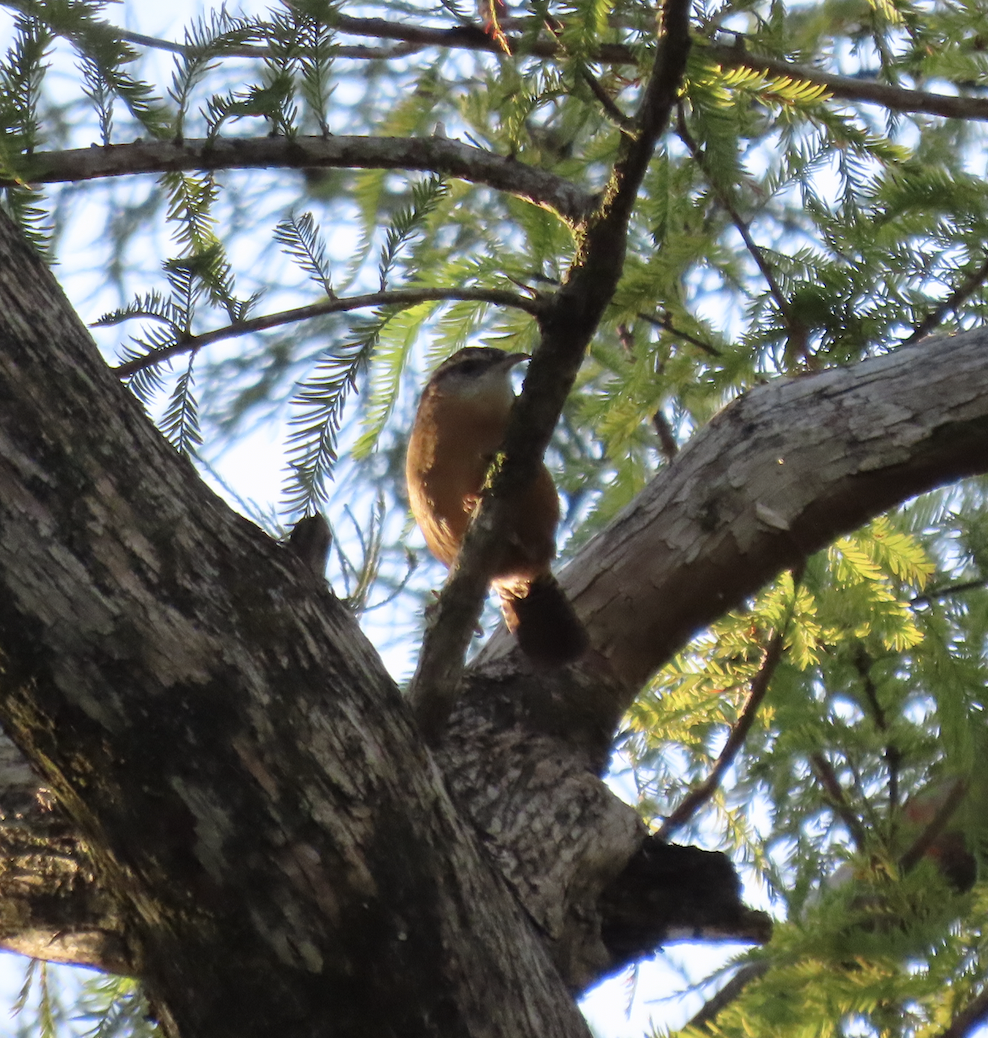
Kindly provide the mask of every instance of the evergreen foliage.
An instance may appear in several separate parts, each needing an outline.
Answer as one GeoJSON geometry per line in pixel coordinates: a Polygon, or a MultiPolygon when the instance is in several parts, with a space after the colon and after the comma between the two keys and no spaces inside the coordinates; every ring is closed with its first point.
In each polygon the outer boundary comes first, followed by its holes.
{"type": "MultiPolygon", "coordinates": [[[[680,105],[647,173],[630,226],[626,266],[551,447],[570,545],[582,543],[616,515],[727,402],[762,382],[852,363],[925,335],[983,325],[988,308],[988,192],[984,191],[988,66],[983,3],[697,0],[693,13],[694,47],[680,105]],[[944,118],[897,99],[860,101],[862,81],[981,102],[976,118],[944,118]],[[799,71],[824,69],[841,80],[828,85],[799,71]]],[[[711,797],[673,835],[730,852],[768,891],[779,923],[772,943],[691,984],[706,997],[738,966],[752,979],[700,1034],[937,1036],[988,985],[985,749],[988,745],[988,482],[980,479],[925,496],[843,538],[704,631],[640,693],[619,746],[639,788],[641,816],[657,830],[689,791],[711,773],[778,636],[785,647],[747,738],[711,797]],[[916,851],[933,826],[960,839],[978,881],[961,883],[935,854],[916,851]]],[[[398,303],[388,293],[414,287],[507,289],[524,298],[556,288],[581,244],[558,211],[442,171],[307,169],[159,173],[154,187],[91,186],[91,202],[107,212],[101,257],[108,284],[80,309],[102,327],[144,322],[114,361],[136,365],[128,383],[180,452],[216,451],[252,426],[279,419],[285,443],[284,519],[328,510],[337,534],[331,577],[358,613],[375,598],[392,629],[411,638],[437,571],[410,550],[401,464],[412,386],[443,357],[468,343],[531,349],[537,324],[526,310],[469,299],[398,303]],[[234,338],[232,348],[211,353],[210,334],[291,307],[337,301],[348,293],[372,296],[365,308],[234,338]]],[[[94,0],[2,0],[0,18],[10,40],[0,65],[0,170],[5,206],[39,247],[55,248],[52,228],[70,226],[80,195],[31,186],[40,153],[133,141],[356,135],[458,140],[553,174],[592,194],[604,188],[655,52],[655,7],[640,0],[534,2],[497,16],[519,53],[377,41],[347,32],[347,16],[448,29],[472,21],[465,5],[384,0],[353,6],[310,0],[238,13],[217,8],[190,24],[180,48],[132,38],[115,8],[94,0]],[[169,84],[145,79],[147,57],[175,50],[169,84]],[[46,74],[54,61],[74,69],[70,87],[46,74]],[[530,53],[536,43],[557,45],[552,59],[530,53]]],[[[78,1009],[94,1036],[151,1033],[132,982],[106,979],[88,983],[78,1009]]],[[[32,966],[19,1008],[39,1036],[68,1033],[43,966],[32,966]]]]}

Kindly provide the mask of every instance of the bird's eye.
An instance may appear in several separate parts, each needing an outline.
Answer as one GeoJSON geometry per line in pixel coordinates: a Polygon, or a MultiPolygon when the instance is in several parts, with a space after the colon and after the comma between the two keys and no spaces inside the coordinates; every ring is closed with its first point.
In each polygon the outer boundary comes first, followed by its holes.
{"type": "Polygon", "coordinates": [[[488,365],[484,360],[466,360],[460,363],[456,369],[461,375],[472,376],[482,373],[488,365]]]}

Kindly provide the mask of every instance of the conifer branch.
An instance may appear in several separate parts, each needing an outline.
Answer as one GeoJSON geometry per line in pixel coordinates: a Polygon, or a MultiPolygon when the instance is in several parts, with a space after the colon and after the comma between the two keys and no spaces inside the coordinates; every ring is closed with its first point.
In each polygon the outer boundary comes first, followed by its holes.
{"type": "Polygon", "coordinates": [[[876,104],[893,111],[912,113],[922,113],[944,117],[977,120],[988,120],[988,98],[947,95],[892,86],[871,80],[831,74],[775,58],[764,57],[752,54],[739,47],[705,44],[704,53],[723,66],[730,68],[745,68],[775,76],[797,80],[825,87],[833,97],[849,101],[858,101],[876,104]]]}
{"type": "Polygon", "coordinates": [[[968,792],[969,784],[966,778],[958,778],[934,816],[910,847],[900,856],[899,867],[903,873],[907,873],[913,869],[943,832],[968,792]]]}
{"type": "Polygon", "coordinates": [[[810,762],[831,802],[832,806],[847,828],[858,852],[862,852],[866,844],[865,832],[861,823],[848,804],[840,783],[830,762],[820,753],[813,753],[810,758],[810,762]]]}
{"type": "MultiPolygon", "coordinates": [[[[832,97],[848,101],[876,104],[892,111],[929,114],[941,117],[988,121],[988,98],[949,95],[888,85],[877,81],[833,74],[776,58],[755,55],[738,46],[702,43],[705,54],[726,68],[746,68],[774,76],[803,81],[825,87],[832,97]]],[[[478,25],[463,25],[448,29],[398,23],[382,19],[360,18],[338,15],[334,26],[340,33],[400,41],[404,45],[392,49],[369,47],[336,47],[333,52],[339,57],[374,60],[403,57],[427,46],[498,53],[503,49],[478,25]]],[[[500,19],[511,54],[549,59],[560,58],[565,52],[554,39],[526,39],[524,33],[525,19],[500,19]]],[[[594,62],[613,65],[637,65],[637,59],[631,48],[617,43],[601,45],[590,54],[594,62]]],[[[120,38],[136,44],[178,53],[187,50],[182,44],[117,29],[120,38]]],[[[227,51],[233,56],[264,58],[268,56],[268,48],[244,46],[227,51]]]]}
{"type": "MultiPolygon", "coordinates": [[[[332,57],[355,60],[385,61],[408,56],[419,51],[422,45],[410,42],[390,47],[378,47],[359,45],[334,45],[332,49],[332,57]]],[[[120,28],[116,31],[121,40],[152,49],[183,55],[195,53],[196,47],[120,28]]],[[[270,47],[244,44],[239,46],[231,46],[224,49],[223,56],[263,60],[271,56],[270,47]]]]}
{"type": "Polygon", "coordinates": [[[587,68],[582,67],[579,73],[581,78],[589,88],[613,123],[624,130],[632,130],[634,121],[622,111],[614,100],[595,76],[587,68]]]}
{"type": "Polygon", "coordinates": [[[689,131],[682,106],[679,107],[677,126],[678,133],[707,179],[763,277],[793,340],[799,338],[799,330],[788,301],[776,277],[761,248],[754,240],[747,221],[741,216],[730,195],[711,173],[705,154],[689,131]]]}
{"type": "Polygon", "coordinates": [[[967,278],[920,322],[902,344],[907,345],[920,340],[937,328],[947,314],[956,310],[980,287],[988,280],[988,257],[980,267],[967,278]]]}
{"type": "Polygon", "coordinates": [[[654,326],[666,330],[675,338],[681,339],[695,346],[711,357],[719,358],[723,355],[716,347],[685,332],[674,324],[670,315],[666,312],[660,316],[648,314],[643,312],[638,312],[637,316],[641,319],[654,326]]]}
{"type": "Polygon", "coordinates": [[[751,729],[774,674],[782,657],[788,624],[784,624],[774,634],[765,651],[758,671],[752,681],[742,710],[718,758],[706,779],[698,786],[691,790],[671,814],[667,816],[657,833],[659,839],[666,840],[691,819],[702,806],[709,801],[719,786],[724,774],[731,765],[742,747],[751,729]]]}
{"type": "MultiPolygon", "coordinates": [[[[35,153],[26,158],[20,180],[30,183],[63,183],[146,173],[262,168],[352,168],[433,171],[510,193],[553,211],[572,224],[580,224],[595,205],[595,197],[565,178],[445,137],[409,138],[359,136],[297,137],[226,138],[171,141],[139,141],[129,144],[35,153]]],[[[0,178],[0,187],[14,187],[14,181],[0,178]]]]}
{"type": "Polygon", "coordinates": [[[459,289],[424,287],[370,293],[353,297],[329,299],[315,304],[249,319],[186,338],[113,367],[113,373],[122,379],[185,353],[194,352],[214,342],[335,313],[346,312],[358,309],[396,306],[407,307],[430,301],[476,301],[520,309],[537,317],[544,306],[540,297],[528,297],[505,290],[474,288],[459,289]]]}
{"type": "MultiPolygon", "coordinates": [[[[462,24],[449,29],[403,24],[389,20],[336,15],[333,26],[343,34],[398,40],[411,44],[490,52],[494,54],[504,53],[505,45],[511,54],[548,58],[561,57],[564,52],[556,40],[544,38],[531,39],[528,30],[531,23],[528,19],[498,18],[503,33],[504,45],[494,39],[478,24],[462,24]]],[[[594,52],[594,61],[617,64],[637,64],[632,49],[620,44],[602,44],[594,52]]]]}
{"type": "MultiPolygon", "coordinates": [[[[870,671],[872,661],[863,645],[859,645],[854,655],[854,665],[861,680],[867,702],[871,710],[876,728],[884,735],[888,735],[890,727],[886,713],[879,700],[877,688],[870,671]]],[[[889,804],[892,809],[897,808],[899,797],[899,768],[902,757],[901,751],[890,738],[885,745],[884,754],[889,777],[889,804]]]]}

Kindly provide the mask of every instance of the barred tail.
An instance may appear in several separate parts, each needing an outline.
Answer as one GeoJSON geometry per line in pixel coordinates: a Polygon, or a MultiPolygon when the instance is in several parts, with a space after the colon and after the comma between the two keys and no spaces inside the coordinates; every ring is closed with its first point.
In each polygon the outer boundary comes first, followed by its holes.
{"type": "Polygon", "coordinates": [[[503,614],[508,627],[516,636],[523,652],[539,665],[553,667],[562,666],[579,658],[589,647],[588,635],[572,606],[553,575],[547,574],[521,586],[507,587],[503,585],[498,588],[503,614]]]}

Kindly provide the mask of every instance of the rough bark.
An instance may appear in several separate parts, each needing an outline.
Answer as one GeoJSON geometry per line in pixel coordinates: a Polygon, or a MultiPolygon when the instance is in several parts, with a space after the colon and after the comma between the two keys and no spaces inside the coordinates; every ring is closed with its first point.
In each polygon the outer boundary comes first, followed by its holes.
{"type": "Polygon", "coordinates": [[[134,400],[112,377],[46,271],[4,220],[0,223],[0,719],[84,835],[104,889],[113,893],[125,920],[128,959],[145,980],[167,1030],[185,1036],[315,1035],[578,1035],[586,1028],[529,923],[460,822],[386,672],[346,611],[294,555],[223,506],[154,432],[134,400]]]}
{"type": "Polygon", "coordinates": [[[124,939],[124,919],[115,898],[98,882],[93,862],[73,823],[46,789],[39,787],[38,778],[16,747],[0,734],[0,947],[43,960],[95,966],[113,972],[128,972],[131,967],[124,939]]]}

